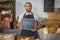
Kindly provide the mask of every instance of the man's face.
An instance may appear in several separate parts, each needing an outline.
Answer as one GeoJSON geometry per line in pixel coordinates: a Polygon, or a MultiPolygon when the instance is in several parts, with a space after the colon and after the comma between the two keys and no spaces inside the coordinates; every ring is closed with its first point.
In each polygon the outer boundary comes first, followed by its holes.
{"type": "Polygon", "coordinates": [[[28,4],[24,4],[26,5],[24,6],[26,11],[29,12],[31,12],[32,6],[31,4],[27,3],[28,4]]]}

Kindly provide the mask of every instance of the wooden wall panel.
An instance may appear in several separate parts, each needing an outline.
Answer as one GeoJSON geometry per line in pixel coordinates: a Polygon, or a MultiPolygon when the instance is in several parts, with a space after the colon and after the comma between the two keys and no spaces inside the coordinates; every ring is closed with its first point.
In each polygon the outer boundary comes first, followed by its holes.
{"type": "Polygon", "coordinates": [[[51,20],[60,20],[60,13],[50,12],[48,14],[48,19],[51,20]]]}

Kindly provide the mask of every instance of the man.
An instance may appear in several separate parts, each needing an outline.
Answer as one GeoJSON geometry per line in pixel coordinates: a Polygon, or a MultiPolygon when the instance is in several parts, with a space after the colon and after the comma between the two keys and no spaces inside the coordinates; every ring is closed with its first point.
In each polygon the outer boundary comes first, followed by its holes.
{"type": "Polygon", "coordinates": [[[26,11],[26,12],[21,15],[20,16],[18,22],[18,24],[17,25],[20,30],[22,30],[22,36],[23,35],[24,36],[32,36],[37,37],[38,35],[36,30],[23,30],[22,29],[21,20],[23,18],[34,19],[38,21],[39,18],[38,17],[35,13],[31,12],[32,8],[32,4],[30,2],[26,2],[24,6],[26,11]],[[26,33],[26,34],[25,35],[25,33],[26,33]]]}

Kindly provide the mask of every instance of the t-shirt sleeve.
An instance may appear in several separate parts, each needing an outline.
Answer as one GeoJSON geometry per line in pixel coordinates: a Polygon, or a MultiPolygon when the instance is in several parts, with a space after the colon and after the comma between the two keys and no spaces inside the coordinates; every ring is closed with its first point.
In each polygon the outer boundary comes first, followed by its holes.
{"type": "Polygon", "coordinates": [[[39,21],[39,16],[36,14],[34,14],[34,16],[35,20],[39,21]]]}
{"type": "Polygon", "coordinates": [[[18,22],[22,22],[21,21],[23,17],[23,14],[19,16],[18,22]]]}

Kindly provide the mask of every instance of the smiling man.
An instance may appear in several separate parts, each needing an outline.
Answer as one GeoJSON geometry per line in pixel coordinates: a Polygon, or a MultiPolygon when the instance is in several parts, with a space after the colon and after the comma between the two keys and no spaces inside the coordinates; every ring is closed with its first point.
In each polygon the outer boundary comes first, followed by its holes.
{"type": "MultiPolygon", "coordinates": [[[[26,12],[20,15],[17,26],[18,26],[18,29],[22,30],[22,31],[21,35],[24,36],[31,36],[38,37],[38,35],[37,30],[24,30],[22,29],[21,20],[23,18],[34,19],[38,21],[39,19],[38,15],[37,15],[31,11],[32,9],[32,4],[30,2],[26,2],[24,6],[24,7],[26,11],[26,12]]],[[[38,23],[37,21],[36,23],[38,23]]]]}

